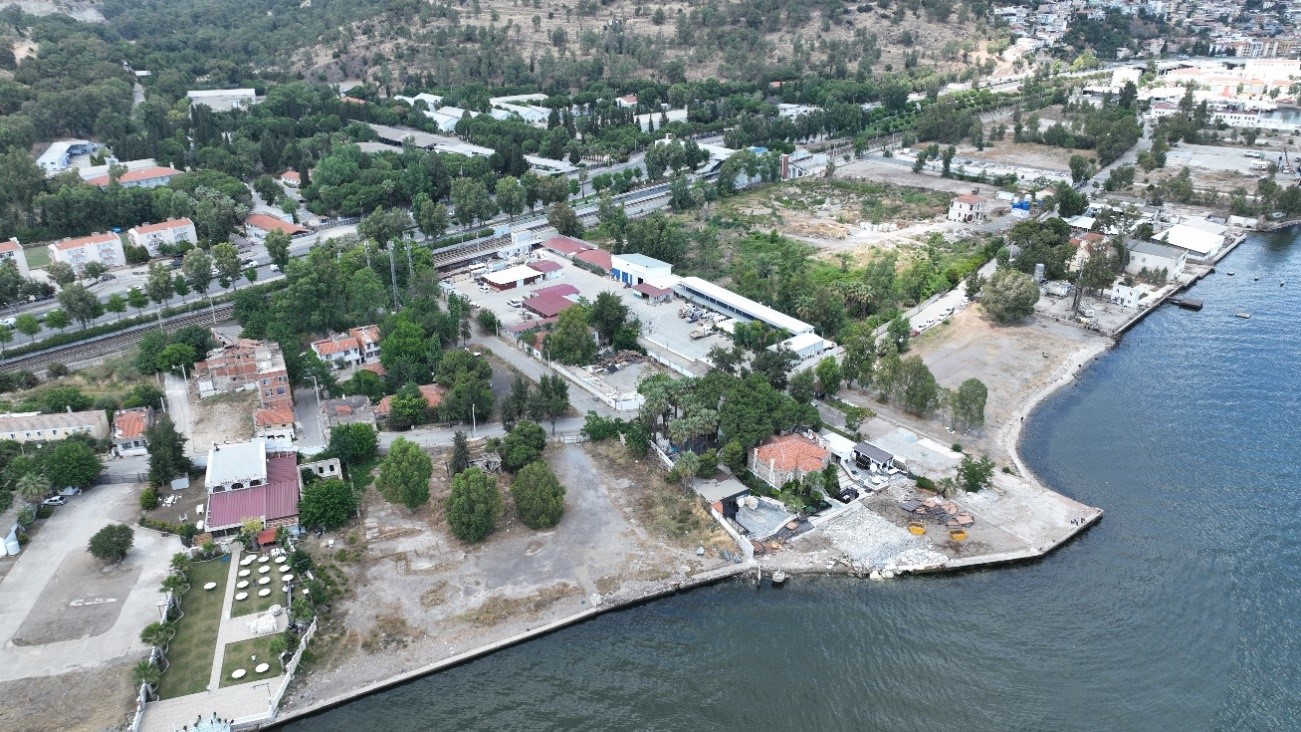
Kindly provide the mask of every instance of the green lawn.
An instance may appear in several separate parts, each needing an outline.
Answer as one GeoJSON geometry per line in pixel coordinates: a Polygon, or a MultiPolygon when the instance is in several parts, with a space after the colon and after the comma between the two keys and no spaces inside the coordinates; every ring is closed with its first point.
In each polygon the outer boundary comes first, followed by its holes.
{"type": "Polygon", "coordinates": [[[158,690],[160,698],[166,699],[204,691],[208,684],[214,659],[223,601],[230,564],[215,560],[193,564],[189,572],[190,588],[180,600],[184,615],[177,623],[177,634],[170,644],[167,652],[168,668],[162,675],[158,690]],[[217,588],[206,592],[202,586],[208,582],[217,582],[217,588]]]}
{"type": "Polygon", "coordinates": [[[273,678],[281,674],[280,663],[270,649],[271,641],[281,634],[272,634],[229,644],[225,648],[220,686],[223,687],[273,678]],[[241,667],[247,672],[244,677],[238,680],[231,678],[231,673],[241,667]],[[259,663],[267,663],[270,668],[264,673],[258,674],[253,671],[259,663]],[[251,660],[253,655],[257,655],[257,661],[251,660]]]}
{"type": "Polygon", "coordinates": [[[38,247],[25,247],[23,253],[29,268],[34,269],[42,268],[48,265],[50,260],[49,255],[48,248],[44,246],[38,247]]]}
{"type": "MultiPolygon", "coordinates": [[[[242,601],[237,600],[233,602],[232,611],[232,617],[236,617],[263,612],[276,603],[286,607],[286,599],[283,589],[283,583],[280,579],[282,573],[272,565],[274,569],[266,575],[272,578],[272,582],[266,585],[257,585],[257,578],[261,576],[255,569],[248,579],[251,585],[243,591],[247,592],[249,597],[242,601]],[[268,587],[272,592],[266,597],[259,597],[257,590],[268,587]]],[[[260,565],[255,563],[249,567],[254,568],[260,565]]]]}

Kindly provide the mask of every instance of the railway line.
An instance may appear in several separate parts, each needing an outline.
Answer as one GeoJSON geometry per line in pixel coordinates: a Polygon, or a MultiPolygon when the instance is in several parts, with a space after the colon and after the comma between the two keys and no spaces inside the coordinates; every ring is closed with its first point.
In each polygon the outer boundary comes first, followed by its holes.
{"type": "Polygon", "coordinates": [[[209,325],[228,321],[233,310],[233,303],[228,302],[215,305],[211,308],[177,315],[163,320],[134,326],[125,330],[103,335],[90,340],[75,342],[16,357],[7,358],[0,362],[0,372],[11,372],[24,370],[40,373],[53,363],[62,363],[69,366],[83,365],[122,351],[140,341],[146,333],[159,328],[169,334],[189,325],[209,325]]]}

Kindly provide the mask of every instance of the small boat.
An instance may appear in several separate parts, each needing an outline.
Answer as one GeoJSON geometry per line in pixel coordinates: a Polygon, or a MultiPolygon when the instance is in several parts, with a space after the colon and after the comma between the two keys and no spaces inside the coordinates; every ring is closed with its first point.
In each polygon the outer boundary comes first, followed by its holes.
{"type": "Polygon", "coordinates": [[[1236,317],[1243,319],[1251,319],[1251,313],[1244,311],[1239,311],[1235,313],[1236,317]]]}
{"type": "Polygon", "coordinates": [[[1229,277],[1235,276],[1235,272],[1231,271],[1230,271],[1226,273],[1229,277]]]}
{"type": "Polygon", "coordinates": [[[787,576],[785,572],[780,569],[773,573],[771,580],[773,587],[780,587],[787,581],[787,576]]]}
{"type": "Polygon", "coordinates": [[[950,539],[960,542],[965,541],[968,537],[968,533],[962,529],[951,529],[949,532],[950,539]]]}
{"type": "Polygon", "coordinates": [[[910,521],[907,525],[907,529],[911,534],[919,536],[926,534],[926,529],[923,523],[918,521],[910,521]]]}

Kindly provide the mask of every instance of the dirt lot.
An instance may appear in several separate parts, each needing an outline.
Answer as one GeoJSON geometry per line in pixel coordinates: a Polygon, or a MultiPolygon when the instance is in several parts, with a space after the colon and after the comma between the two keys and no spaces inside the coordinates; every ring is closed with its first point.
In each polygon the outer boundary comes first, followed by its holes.
{"type": "MultiPolygon", "coordinates": [[[[983,195],[993,195],[994,189],[990,186],[985,186],[943,177],[911,172],[911,160],[906,164],[870,157],[851,162],[837,168],[835,175],[837,179],[856,181],[871,181],[941,192],[954,195],[970,193],[973,188],[980,188],[983,195]]],[[[947,211],[947,201],[943,210],[947,211]]]]}
{"type": "MultiPolygon", "coordinates": [[[[336,605],[331,621],[314,644],[309,676],[290,704],[325,698],[585,610],[592,605],[636,597],[666,581],[722,565],[717,549],[735,549],[699,505],[678,488],[665,486],[659,472],[640,462],[625,458],[617,446],[549,445],[546,458],[567,490],[565,516],[556,528],[544,531],[529,530],[515,519],[508,494],[506,514],[489,540],[475,546],[458,541],[447,530],[441,506],[448,490],[446,475],[435,477],[430,506],[413,513],[387,503],[370,491],[361,525],[308,542],[311,551],[342,574],[349,591],[336,605]],[[701,544],[708,549],[702,558],[694,553],[701,544]]],[[[436,474],[445,463],[435,456],[436,474]]]]}
{"type": "Polygon", "coordinates": [[[11,641],[16,645],[40,645],[102,634],[116,623],[122,608],[122,602],[134,587],[142,568],[137,564],[117,565],[106,568],[86,552],[70,552],[45,587],[37,604],[39,611],[29,614],[11,641]]]}
{"type": "Polygon", "coordinates": [[[200,400],[191,392],[190,399],[193,432],[187,449],[206,452],[213,443],[235,442],[249,440],[253,434],[253,414],[256,409],[258,397],[254,390],[232,394],[220,395],[200,400]]]}
{"type": "Polygon", "coordinates": [[[21,679],[0,683],[0,729],[33,732],[98,732],[121,728],[134,712],[134,690],[131,680],[131,662],[61,675],[21,679]]]}
{"type": "Polygon", "coordinates": [[[1005,140],[993,142],[982,151],[977,150],[974,146],[958,146],[957,157],[976,159],[1060,171],[1069,171],[1069,160],[1072,154],[1081,154],[1087,157],[1092,157],[1092,151],[1086,150],[1079,151],[1033,143],[1021,143],[1011,142],[1010,134],[1005,140]]]}

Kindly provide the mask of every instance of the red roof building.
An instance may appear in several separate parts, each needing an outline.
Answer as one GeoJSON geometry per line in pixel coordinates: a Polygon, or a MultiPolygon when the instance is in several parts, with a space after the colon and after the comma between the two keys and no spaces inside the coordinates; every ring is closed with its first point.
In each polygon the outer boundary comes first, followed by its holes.
{"type": "Polygon", "coordinates": [[[830,455],[829,451],[803,435],[793,433],[774,437],[751,452],[751,472],[775,487],[779,488],[789,481],[802,479],[805,474],[821,470],[827,465],[830,455]]]}
{"type": "Polygon", "coordinates": [[[121,456],[144,455],[147,451],[147,441],[145,437],[146,430],[153,425],[154,417],[153,407],[146,407],[118,410],[114,415],[112,434],[115,455],[121,456]]]}
{"type": "Polygon", "coordinates": [[[536,289],[531,294],[529,298],[553,295],[563,296],[572,295],[578,295],[580,291],[575,286],[568,284],[560,284],[536,289]]]}
{"type": "Polygon", "coordinates": [[[583,262],[598,268],[604,273],[609,273],[611,269],[611,254],[605,250],[597,249],[590,249],[578,253],[573,256],[574,260],[583,262]]]}
{"type": "MultiPolygon", "coordinates": [[[[132,170],[128,170],[117,179],[117,183],[124,187],[137,187],[150,188],[159,187],[166,184],[173,178],[180,175],[182,171],[163,166],[150,166],[132,170]]],[[[109,186],[111,179],[108,174],[87,179],[86,183],[101,187],[109,186]]]]}
{"type": "Polygon", "coordinates": [[[280,175],[280,182],[285,185],[296,188],[301,185],[301,176],[297,171],[291,170],[287,170],[280,175]]]}
{"type": "Polygon", "coordinates": [[[632,287],[634,291],[644,296],[648,300],[652,302],[662,302],[671,299],[672,294],[672,290],[664,288],[656,287],[644,282],[632,287]]]}
{"type": "Polygon", "coordinates": [[[576,303],[562,295],[556,294],[547,294],[523,299],[523,307],[543,318],[553,318],[576,303]]]}
{"type": "Polygon", "coordinates": [[[557,236],[549,239],[543,242],[542,246],[552,251],[567,257],[571,257],[576,254],[583,251],[595,248],[590,244],[573,238],[562,236],[557,236]]]}
{"type": "MultiPolygon", "coordinates": [[[[425,399],[429,408],[436,408],[441,404],[443,392],[442,386],[432,385],[419,385],[418,388],[421,394],[425,399]]],[[[391,406],[394,395],[386,395],[376,406],[374,411],[376,416],[380,419],[385,419],[391,410],[391,406]]]]}
{"type": "Polygon", "coordinates": [[[244,225],[251,235],[261,238],[273,231],[280,231],[292,237],[307,233],[308,229],[292,222],[288,222],[271,215],[262,213],[252,213],[245,220],[244,225]]]}
{"type": "Polygon", "coordinates": [[[265,465],[266,480],[265,485],[210,493],[206,518],[208,531],[215,533],[227,532],[239,528],[245,519],[261,520],[266,528],[297,524],[300,479],[296,457],[291,454],[276,454],[267,457],[265,465]]]}

